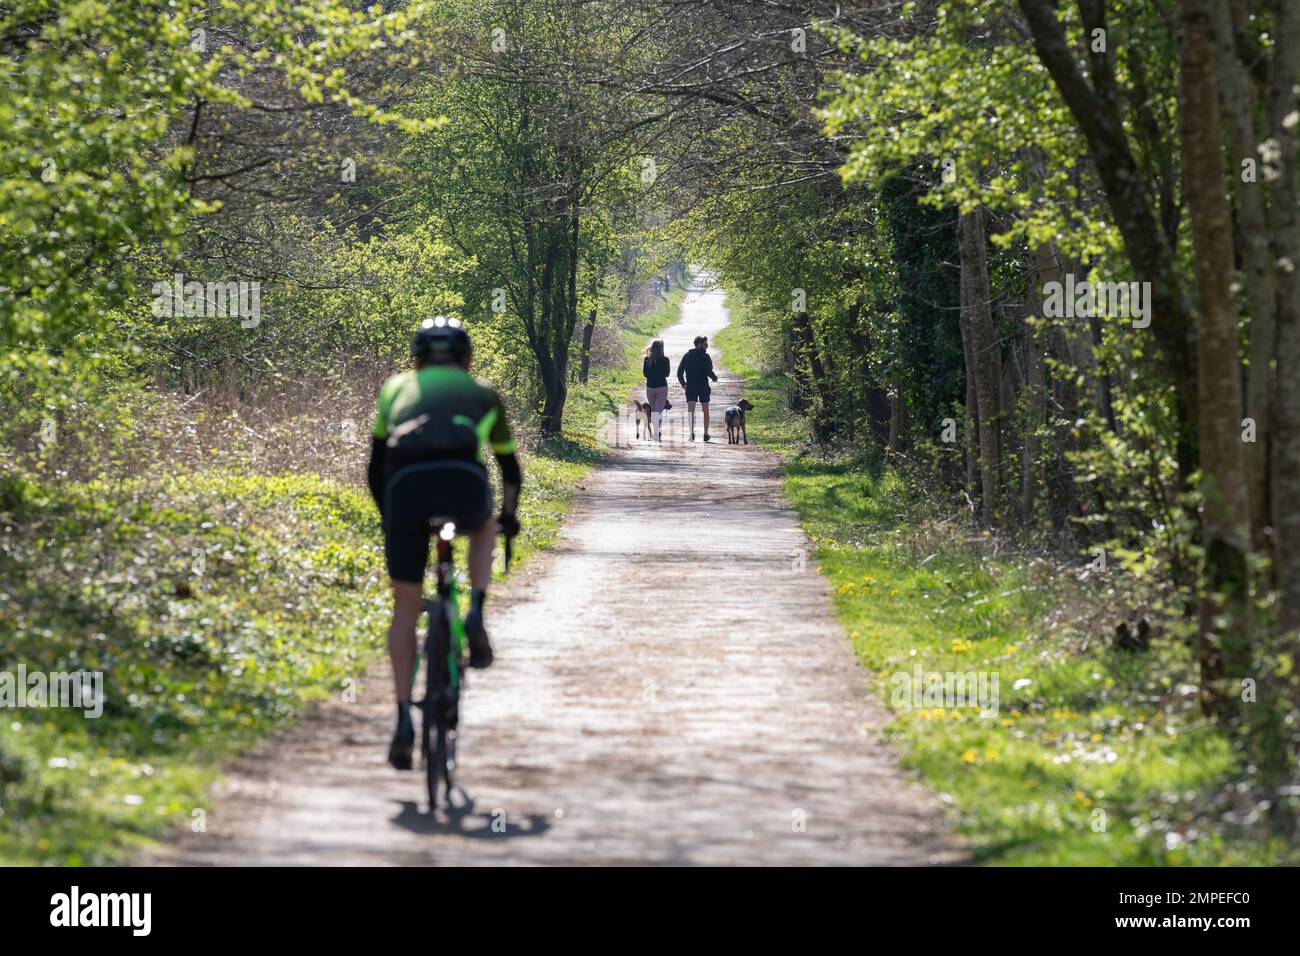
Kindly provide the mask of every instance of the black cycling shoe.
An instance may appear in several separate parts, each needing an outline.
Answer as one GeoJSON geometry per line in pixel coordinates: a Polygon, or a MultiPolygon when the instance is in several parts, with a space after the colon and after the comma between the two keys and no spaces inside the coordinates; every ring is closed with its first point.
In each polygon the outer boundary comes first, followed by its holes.
{"type": "Polygon", "coordinates": [[[485,629],[481,610],[471,610],[464,620],[464,625],[470,652],[470,658],[469,663],[471,668],[482,669],[489,667],[493,663],[494,656],[487,633],[485,629]]]}
{"type": "Polygon", "coordinates": [[[390,745],[388,761],[393,768],[400,771],[408,771],[412,769],[412,754],[414,743],[414,729],[412,725],[404,727],[400,726],[396,729],[390,745]]]}

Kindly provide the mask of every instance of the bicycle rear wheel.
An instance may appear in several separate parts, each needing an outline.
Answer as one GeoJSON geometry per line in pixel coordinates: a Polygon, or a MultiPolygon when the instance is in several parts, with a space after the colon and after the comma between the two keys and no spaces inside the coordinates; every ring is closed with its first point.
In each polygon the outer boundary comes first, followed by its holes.
{"type": "Polygon", "coordinates": [[[437,812],[439,788],[449,793],[447,696],[449,691],[448,656],[450,641],[449,627],[444,607],[440,601],[430,613],[429,630],[426,652],[425,727],[424,733],[425,763],[430,814],[437,812]]]}

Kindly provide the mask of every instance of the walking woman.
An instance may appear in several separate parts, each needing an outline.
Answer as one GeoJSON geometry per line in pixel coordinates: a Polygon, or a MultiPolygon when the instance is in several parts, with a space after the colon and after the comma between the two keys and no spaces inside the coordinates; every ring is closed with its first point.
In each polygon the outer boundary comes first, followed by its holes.
{"type": "Polygon", "coordinates": [[[646,401],[651,407],[654,434],[657,440],[662,440],[661,427],[662,414],[668,397],[668,378],[670,370],[670,360],[665,356],[663,340],[653,340],[643,361],[643,371],[646,387],[646,401]]]}

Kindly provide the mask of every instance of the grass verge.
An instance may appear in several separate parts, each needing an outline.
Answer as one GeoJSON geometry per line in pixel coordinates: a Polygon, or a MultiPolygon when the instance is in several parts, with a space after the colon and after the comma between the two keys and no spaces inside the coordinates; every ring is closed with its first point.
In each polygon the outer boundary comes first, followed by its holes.
{"type": "Polygon", "coordinates": [[[1145,655],[1112,650],[1107,636],[1078,627],[1062,609],[1086,599],[1075,578],[1043,559],[990,556],[989,540],[961,523],[937,527],[918,518],[905,477],[877,462],[806,454],[808,429],[786,406],[786,379],[762,368],[756,338],[741,309],[733,309],[733,324],[715,338],[728,368],[747,379],[751,437],[782,455],[785,490],[813,545],[812,559],[831,585],[836,611],[862,664],[874,673],[876,691],[896,717],[886,731],[907,765],[942,798],[978,862],[1009,865],[1222,865],[1295,863],[1295,848],[1261,835],[1264,807],[1242,804],[1237,783],[1244,778],[1241,758],[1221,728],[1201,718],[1195,699],[1195,661],[1181,640],[1157,639],[1145,655]],[[989,701],[996,676],[997,704],[986,717],[978,706],[946,706],[942,696],[924,693],[942,680],[978,688],[982,676],[989,701]]]}

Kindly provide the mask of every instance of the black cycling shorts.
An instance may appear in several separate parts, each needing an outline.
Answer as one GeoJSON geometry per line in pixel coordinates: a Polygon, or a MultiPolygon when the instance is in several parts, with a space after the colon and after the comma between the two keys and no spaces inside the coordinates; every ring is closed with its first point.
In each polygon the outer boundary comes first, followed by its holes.
{"type": "Polygon", "coordinates": [[[686,402],[694,402],[709,403],[710,397],[710,387],[707,383],[697,384],[687,382],[685,387],[686,402]]]}
{"type": "Polygon", "coordinates": [[[478,530],[491,518],[493,505],[486,467],[476,462],[456,459],[406,465],[392,474],[385,484],[384,530],[386,563],[390,578],[395,581],[421,583],[427,566],[431,533],[447,522],[453,522],[458,534],[478,530]]]}

